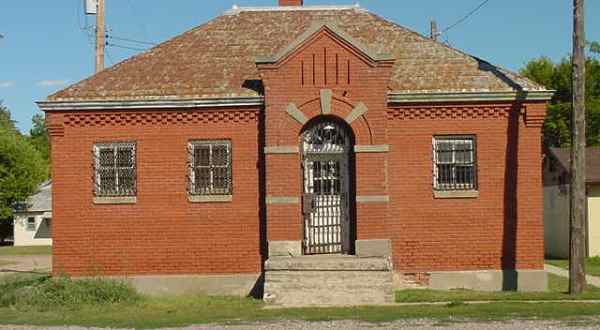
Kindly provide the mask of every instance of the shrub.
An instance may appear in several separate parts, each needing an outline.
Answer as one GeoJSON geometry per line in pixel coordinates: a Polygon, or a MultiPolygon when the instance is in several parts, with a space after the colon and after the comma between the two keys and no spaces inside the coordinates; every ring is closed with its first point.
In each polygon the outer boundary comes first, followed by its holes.
{"type": "Polygon", "coordinates": [[[139,294],[126,282],[96,278],[74,280],[66,277],[34,276],[14,276],[0,281],[0,307],[11,307],[19,309],[32,309],[43,311],[59,308],[76,309],[84,306],[123,303],[134,303],[140,299],[139,294]]]}

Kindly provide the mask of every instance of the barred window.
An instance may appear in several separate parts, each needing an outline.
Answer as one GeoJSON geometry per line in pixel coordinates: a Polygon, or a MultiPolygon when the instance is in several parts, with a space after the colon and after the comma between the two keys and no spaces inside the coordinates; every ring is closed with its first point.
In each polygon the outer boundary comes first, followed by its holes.
{"type": "Polygon", "coordinates": [[[477,190],[476,144],[475,136],[437,136],[433,138],[434,160],[434,178],[433,183],[436,190],[477,190]]]}
{"type": "Polygon", "coordinates": [[[136,196],[136,147],[135,143],[129,142],[117,142],[115,143],[104,143],[94,145],[95,196],[105,197],[136,196]]]}
{"type": "Polygon", "coordinates": [[[230,141],[222,140],[220,141],[192,141],[188,143],[189,159],[188,163],[189,169],[189,192],[193,195],[229,195],[232,193],[231,166],[231,145],[230,141]]]}

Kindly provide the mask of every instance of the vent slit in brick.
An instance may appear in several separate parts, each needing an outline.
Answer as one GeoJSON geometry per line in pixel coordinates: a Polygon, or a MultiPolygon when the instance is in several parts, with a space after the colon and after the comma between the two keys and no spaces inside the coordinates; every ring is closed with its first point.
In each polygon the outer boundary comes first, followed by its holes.
{"type": "Polygon", "coordinates": [[[301,64],[301,84],[303,87],[305,83],[304,72],[304,62],[302,59],[301,64]]]}
{"type": "Polygon", "coordinates": [[[323,63],[324,67],[324,85],[327,85],[328,82],[327,77],[327,48],[324,48],[324,59],[323,63]]]}
{"type": "Polygon", "coordinates": [[[316,63],[316,56],[317,55],[313,54],[312,59],[312,73],[313,85],[316,85],[316,74],[315,69],[316,63]]]}
{"type": "Polygon", "coordinates": [[[347,83],[349,86],[351,82],[350,71],[350,61],[348,58],[347,63],[347,83]]]}
{"type": "Polygon", "coordinates": [[[339,54],[336,54],[336,85],[339,85],[339,54]]]}

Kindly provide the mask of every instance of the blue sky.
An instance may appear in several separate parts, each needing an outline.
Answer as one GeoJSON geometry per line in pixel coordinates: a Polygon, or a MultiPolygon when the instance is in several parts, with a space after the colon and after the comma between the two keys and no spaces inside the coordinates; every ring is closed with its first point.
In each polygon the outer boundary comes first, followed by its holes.
{"type": "MultiPolygon", "coordinates": [[[[94,69],[94,50],[88,34],[82,27],[93,24],[94,17],[84,18],[81,0],[3,0],[0,12],[0,34],[5,35],[0,41],[0,98],[11,110],[19,128],[25,132],[30,129],[32,115],[39,112],[34,102],[92,74],[94,69]]],[[[562,0],[490,0],[487,5],[466,21],[448,32],[447,37],[452,46],[509,69],[517,70],[530,59],[543,55],[557,60],[569,54],[571,48],[572,12],[572,1],[562,0]]],[[[148,42],[162,42],[221,14],[235,4],[242,6],[268,6],[276,4],[277,0],[107,0],[107,23],[111,35],[148,42]]],[[[458,20],[483,1],[481,0],[361,0],[360,6],[423,34],[428,34],[430,19],[437,19],[440,30],[458,20]]],[[[600,40],[600,20],[595,19],[600,13],[600,1],[588,0],[586,6],[587,40],[600,40]]],[[[108,47],[107,67],[133,55],[140,51],[115,47],[108,47]]],[[[305,0],[305,5],[352,4],[354,0],[305,0]]],[[[147,45],[114,40],[113,43],[136,48],[145,48],[147,45]]]]}

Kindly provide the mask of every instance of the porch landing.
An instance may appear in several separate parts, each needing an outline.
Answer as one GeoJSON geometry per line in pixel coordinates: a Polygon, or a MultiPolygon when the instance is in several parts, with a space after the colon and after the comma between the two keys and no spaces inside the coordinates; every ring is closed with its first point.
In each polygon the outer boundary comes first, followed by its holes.
{"type": "Polygon", "coordinates": [[[385,257],[372,257],[362,258],[354,256],[340,255],[315,255],[317,256],[271,257],[265,263],[265,277],[264,300],[272,305],[289,307],[310,306],[340,306],[386,304],[393,302],[393,269],[391,261],[385,257]]]}

